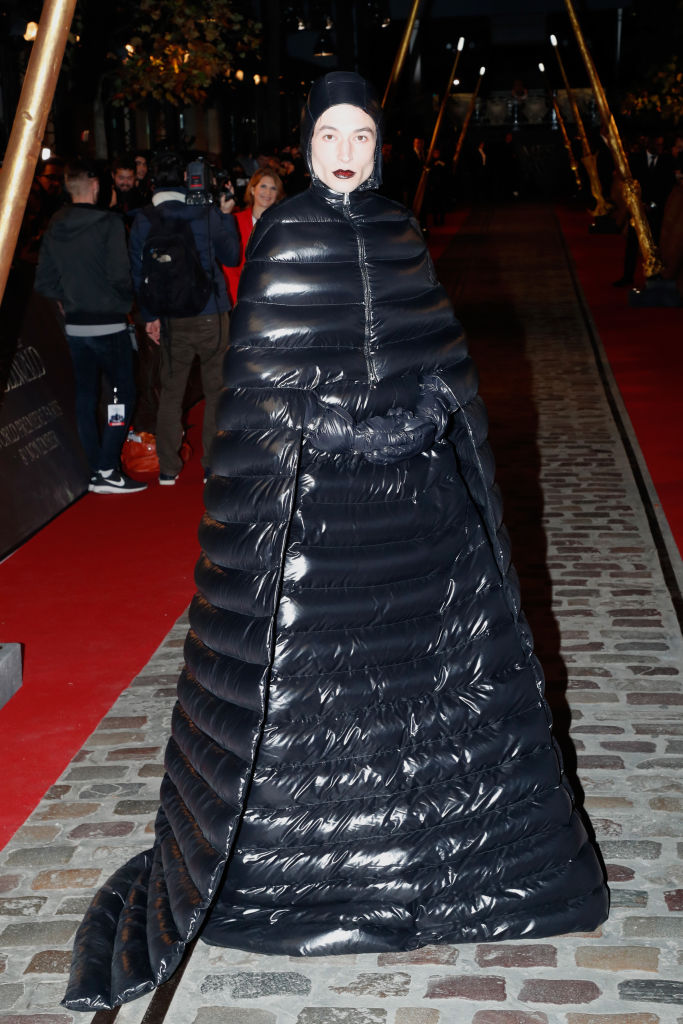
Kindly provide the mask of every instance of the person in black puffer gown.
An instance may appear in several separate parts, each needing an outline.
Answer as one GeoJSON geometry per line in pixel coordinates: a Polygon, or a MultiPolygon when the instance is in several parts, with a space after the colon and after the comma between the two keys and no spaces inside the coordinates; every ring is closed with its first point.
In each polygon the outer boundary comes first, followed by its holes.
{"type": "Polygon", "coordinates": [[[407,950],[425,945],[537,937],[595,929],[607,915],[607,892],[597,857],[578,815],[551,732],[543,679],[520,603],[473,364],[460,328],[409,210],[375,192],[380,182],[380,108],[368,84],[354,73],[332,72],[314,84],[303,114],[302,146],[311,174],[311,188],[266,211],[251,236],[233,319],[200,537],[202,547],[156,825],[156,844],[120,869],[97,894],[79,929],[65,1006],[90,1011],[130,1000],[169,979],[195,935],[210,943],[262,952],[303,956],[407,950]]]}

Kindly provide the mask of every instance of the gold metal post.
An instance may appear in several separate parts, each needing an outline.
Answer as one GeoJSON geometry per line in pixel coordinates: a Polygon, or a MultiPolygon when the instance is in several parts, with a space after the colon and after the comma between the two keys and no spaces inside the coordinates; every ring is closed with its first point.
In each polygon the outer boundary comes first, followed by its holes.
{"type": "Polygon", "coordinates": [[[633,178],[618,130],[591,55],[586,44],[571,0],[564,0],[569,16],[591,84],[603,123],[607,129],[610,148],[619,174],[622,180],[623,193],[637,236],[643,259],[645,278],[659,276],[664,268],[659,256],[640,197],[640,186],[633,178]]]}
{"type": "Polygon", "coordinates": [[[476,85],[469,104],[467,113],[460,132],[452,162],[452,171],[455,172],[460,156],[464,141],[475,106],[483,76],[485,73],[485,68],[481,67],[476,85]]]}
{"type": "Polygon", "coordinates": [[[44,0],[40,23],[29,62],[4,161],[0,174],[0,300],[4,294],[11,264],[44,134],[47,121],[77,0],[44,0]]]}
{"type": "Polygon", "coordinates": [[[613,207],[604,199],[597,169],[597,163],[596,158],[590,147],[576,98],[570,86],[555,36],[551,36],[551,42],[555,51],[558,64],[575,121],[582,148],[582,160],[589,178],[591,192],[596,202],[595,210],[591,211],[593,216],[605,216],[613,207]]]}
{"type": "MultiPolygon", "coordinates": [[[[560,128],[571,169],[574,175],[577,188],[581,191],[582,183],[578,166],[567,130],[554,92],[548,84],[552,105],[560,128]]],[[[543,63],[539,63],[539,70],[545,75],[545,67],[543,63]]]]}
{"type": "Polygon", "coordinates": [[[389,108],[389,103],[401,74],[408,50],[415,22],[424,0],[413,0],[412,6],[387,84],[382,102],[382,107],[386,115],[389,108]]]}
{"type": "Polygon", "coordinates": [[[413,210],[415,217],[419,218],[426,190],[428,177],[431,167],[431,163],[446,106],[454,80],[462,50],[465,42],[464,37],[460,37],[457,47],[455,60],[452,66],[446,88],[441,102],[426,158],[418,184],[413,202],[413,210]]]}

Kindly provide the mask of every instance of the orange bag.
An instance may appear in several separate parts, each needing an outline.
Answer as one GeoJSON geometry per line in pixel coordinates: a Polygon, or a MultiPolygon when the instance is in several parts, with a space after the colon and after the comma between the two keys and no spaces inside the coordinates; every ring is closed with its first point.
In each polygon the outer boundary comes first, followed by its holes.
{"type": "MultiPolygon", "coordinates": [[[[159,465],[156,447],[156,440],[155,435],[145,432],[137,432],[130,430],[121,450],[121,464],[124,473],[135,480],[144,480],[159,474],[159,465]]],[[[180,455],[184,463],[191,457],[192,449],[188,442],[184,440],[181,447],[180,455]]]]}

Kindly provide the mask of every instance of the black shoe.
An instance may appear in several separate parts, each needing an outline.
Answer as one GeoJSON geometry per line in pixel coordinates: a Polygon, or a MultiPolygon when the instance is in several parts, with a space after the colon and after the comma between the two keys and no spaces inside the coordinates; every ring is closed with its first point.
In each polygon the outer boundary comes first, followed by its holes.
{"type": "Polygon", "coordinates": [[[89,491],[102,494],[127,493],[134,493],[147,489],[147,484],[133,480],[127,477],[119,471],[113,471],[110,475],[105,478],[100,471],[91,478],[89,486],[89,491]]]}
{"type": "Polygon", "coordinates": [[[168,486],[175,485],[179,475],[166,474],[160,473],[159,478],[159,484],[163,486],[168,486]]]}
{"type": "Polygon", "coordinates": [[[633,280],[623,277],[611,283],[613,287],[631,287],[633,284],[633,280]]]}

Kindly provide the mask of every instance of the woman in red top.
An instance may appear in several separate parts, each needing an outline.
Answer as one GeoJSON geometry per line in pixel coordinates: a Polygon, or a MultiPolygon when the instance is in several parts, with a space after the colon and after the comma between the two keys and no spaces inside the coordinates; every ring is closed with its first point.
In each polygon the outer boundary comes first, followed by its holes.
{"type": "Polygon", "coordinates": [[[244,195],[245,208],[235,214],[241,241],[241,260],[238,266],[222,266],[232,305],[236,303],[238,283],[245,260],[246,247],[254,225],[264,211],[284,198],[285,192],[281,179],[277,173],[269,168],[261,168],[253,174],[246,187],[244,195]]]}

